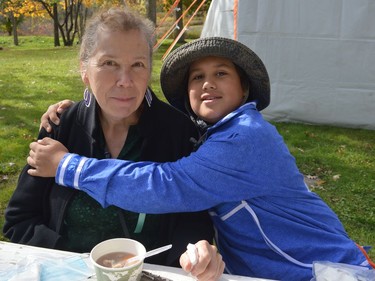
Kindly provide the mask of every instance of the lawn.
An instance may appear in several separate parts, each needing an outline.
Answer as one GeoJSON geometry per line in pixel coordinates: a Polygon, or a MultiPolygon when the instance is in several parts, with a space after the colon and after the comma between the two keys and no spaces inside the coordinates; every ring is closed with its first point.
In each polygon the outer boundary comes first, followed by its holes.
{"type": "MultiPolygon", "coordinates": [[[[20,37],[20,47],[12,47],[12,37],[0,37],[0,60],[1,64],[0,71],[0,228],[2,228],[4,210],[16,184],[18,175],[25,163],[28,152],[28,145],[37,135],[40,117],[49,104],[67,98],[75,100],[81,99],[84,88],[78,72],[78,47],[64,47],[54,48],[52,38],[46,37],[20,37]]],[[[357,242],[361,244],[375,246],[375,131],[288,123],[275,123],[295,158],[300,169],[305,174],[310,187],[313,191],[317,193],[328,203],[342,221],[350,236],[357,242]]],[[[160,58],[168,47],[164,44],[155,55],[152,86],[157,95],[162,96],[158,80],[161,63],[160,58]]],[[[375,260],[375,250],[371,250],[370,255],[375,260]]],[[[0,233],[0,241],[5,238],[0,233]]]]}

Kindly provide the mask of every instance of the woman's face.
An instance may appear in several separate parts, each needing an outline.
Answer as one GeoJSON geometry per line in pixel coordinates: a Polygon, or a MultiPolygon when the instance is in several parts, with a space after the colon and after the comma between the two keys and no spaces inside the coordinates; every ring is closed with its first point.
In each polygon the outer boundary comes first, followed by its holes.
{"type": "Polygon", "coordinates": [[[100,30],[98,36],[97,47],[86,67],[81,64],[82,75],[82,79],[86,85],[90,87],[105,117],[115,120],[122,120],[126,118],[137,117],[136,111],[142,102],[146,90],[149,82],[151,69],[150,60],[150,54],[147,42],[142,33],[136,30],[122,31],[116,31],[100,30]]]}
{"type": "Polygon", "coordinates": [[[225,58],[215,57],[205,57],[192,63],[189,70],[188,87],[188,91],[190,103],[192,109],[196,115],[205,121],[211,123],[215,123],[231,112],[236,109],[242,104],[244,97],[244,91],[241,86],[240,78],[233,63],[229,60],[225,58]]]}

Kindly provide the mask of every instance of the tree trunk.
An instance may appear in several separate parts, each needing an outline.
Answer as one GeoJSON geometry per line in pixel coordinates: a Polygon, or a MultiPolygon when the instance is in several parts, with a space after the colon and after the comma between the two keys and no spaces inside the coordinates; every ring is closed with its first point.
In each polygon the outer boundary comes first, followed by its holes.
{"type": "MultiPolygon", "coordinates": [[[[181,19],[177,24],[178,30],[177,28],[174,32],[174,38],[177,38],[178,34],[180,33],[183,28],[184,24],[183,23],[183,18],[181,18],[181,19]]],[[[182,2],[184,1],[180,1],[177,7],[176,14],[176,21],[183,13],[183,7],[182,2]]],[[[178,42],[180,43],[184,43],[185,41],[185,34],[184,34],[179,38],[178,42]]]]}
{"type": "Polygon", "coordinates": [[[5,26],[7,32],[9,36],[12,36],[13,27],[12,26],[12,22],[10,18],[8,17],[6,21],[5,26]]]}
{"type": "MultiPolygon", "coordinates": [[[[89,15],[89,9],[85,7],[85,8],[80,11],[79,16],[78,27],[77,25],[78,30],[77,35],[78,35],[78,39],[79,43],[82,41],[82,37],[83,37],[86,24],[86,21],[89,15]]],[[[90,16],[92,13],[93,12],[90,12],[90,16]]]]}
{"type": "Polygon", "coordinates": [[[149,0],[147,1],[146,2],[147,16],[155,25],[156,27],[156,18],[157,20],[156,13],[156,0],[149,0]]]}
{"type": "Polygon", "coordinates": [[[53,12],[54,30],[54,45],[55,47],[60,46],[59,35],[59,29],[58,14],[57,3],[53,4],[53,12]]]}
{"type": "Polygon", "coordinates": [[[17,23],[16,18],[15,18],[13,13],[10,13],[10,16],[12,24],[12,29],[14,45],[17,46],[19,45],[18,36],[17,27],[17,23]]]}

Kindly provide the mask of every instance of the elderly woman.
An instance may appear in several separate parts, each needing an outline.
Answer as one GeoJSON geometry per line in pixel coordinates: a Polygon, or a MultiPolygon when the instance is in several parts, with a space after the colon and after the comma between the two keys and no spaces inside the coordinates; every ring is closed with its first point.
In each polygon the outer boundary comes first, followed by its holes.
{"type": "MultiPolygon", "coordinates": [[[[174,161],[190,153],[193,145],[189,140],[197,137],[196,129],[192,122],[172,107],[158,100],[148,85],[151,75],[153,36],[153,26],[145,19],[126,10],[120,9],[112,9],[96,16],[87,27],[80,49],[80,60],[81,78],[86,87],[83,100],[75,104],[62,114],[59,126],[55,126],[50,134],[43,128],[38,135],[39,140],[48,136],[63,143],[71,151],[88,157],[125,159],[136,161],[155,161],[159,162],[174,161]]],[[[213,230],[211,220],[206,212],[164,214],[158,215],[132,212],[113,207],[103,208],[94,200],[83,192],[63,188],[55,184],[53,179],[33,177],[26,173],[30,166],[26,166],[21,173],[17,187],[7,207],[5,217],[4,234],[13,242],[79,252],[89,252],[98,242],[115,237],[129,237],[137,240],[144,244],[147,250],[171,243],[174,247],[169,251],[145,261],[166,265],[178,265],[180,255],[184,253],[188,243],[197,243],[200,253],[200,270],[195,273],[204,276],[203,280],[207,280],[204,274],[208,272],[212,279],[217,279],[221,274],[224,267],[220,256],[216,254],[216,248],[203,240],[213,241],[213,230]]]]}

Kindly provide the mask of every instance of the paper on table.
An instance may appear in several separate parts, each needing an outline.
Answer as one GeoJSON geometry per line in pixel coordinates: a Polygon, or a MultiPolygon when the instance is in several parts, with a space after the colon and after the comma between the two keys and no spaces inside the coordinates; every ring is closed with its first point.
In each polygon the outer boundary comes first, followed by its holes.
{"type": "Polygon", "coordinates": [[[83,260],[81,256],[74,256],[72,257],[55,261],[53,260],[44,261],[41,265],[41,281],[47,281],[52,280],[56,281],[61,280],[61,281],[72,280],[76,280],[79,278],[86,278],[94,274],[92,271],[83,260]]]}
{"type": "Polygon", "coordinates": [[[57,281],[75,280],[85,279],[93,274],[93,271],[87,265],[79,255],[66,258],[56,258],[28,255],[28,256],[20,260],[8,267],[6,271],[0,271],[0,280],[19,281],[35,280],[48,281],[52,280],[57,281]]]}
{"type": "Polygon", "coordinates": [[[40,265],[34,263],[27,258],[23,259],[25,260],[20,261],[20,263],[16,265],[14,269],[13,270],[0,273],[1,280],[16,281],[40,280],[40,265]]]}
{"type": "Polygon", "coordinates": [[[375,280],[375,271],[366,267],[357,266],[353,265],[339,263],[335,263],[324,261],[317,261],[313,263],[313,274],[314,278],[310,281],[355,281],[359,280],[364,281],[371,281],[375,280]]]}

